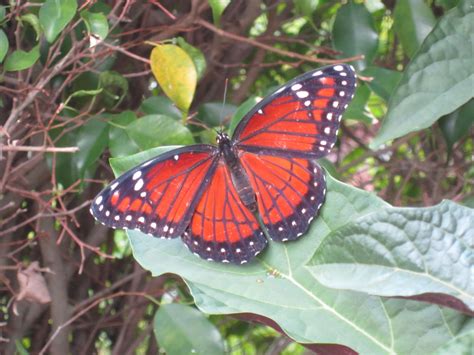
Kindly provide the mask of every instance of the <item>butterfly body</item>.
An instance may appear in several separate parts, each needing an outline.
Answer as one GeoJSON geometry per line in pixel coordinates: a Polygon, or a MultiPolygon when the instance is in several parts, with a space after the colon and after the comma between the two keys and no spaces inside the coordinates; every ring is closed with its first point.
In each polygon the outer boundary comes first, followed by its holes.
{"type": "Polygon", "coordinates": [[[156,237],[169,238],[181,237],[186,246],[203,259],[240,264],[248,262],[267,246],[264,229],[272,240],[282,242],[297,239],[307,231],[311,222],[317,215],[324,201],[326,190],[324,172],[315,159],[326,155],[335,143],[341,116],[354,94],[356,78],[352,67],[345,65],[335,65],[303,74],[278,89],[254,107],[240,122],[231,138],[225,133],[218,133],[216,145],[200,144],[176,149],[145,162],[117,178],[98,195],[91,206],[91,212],[97,220],[114,228],[136,229],[156,237]]]}

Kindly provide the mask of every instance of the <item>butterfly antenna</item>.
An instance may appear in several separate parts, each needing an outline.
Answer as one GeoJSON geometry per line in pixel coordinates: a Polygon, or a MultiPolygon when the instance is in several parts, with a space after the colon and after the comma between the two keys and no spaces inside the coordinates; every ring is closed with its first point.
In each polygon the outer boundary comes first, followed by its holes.
{"type": "Polygon", "coordinates": [[[224,112],[226,100],[228,84],[228,78],[226,78],[225,81],[224,93],[223,97],[223,101],[221,109],[220,118],[220,132],[222,133],[224,130],[224,112]]]}

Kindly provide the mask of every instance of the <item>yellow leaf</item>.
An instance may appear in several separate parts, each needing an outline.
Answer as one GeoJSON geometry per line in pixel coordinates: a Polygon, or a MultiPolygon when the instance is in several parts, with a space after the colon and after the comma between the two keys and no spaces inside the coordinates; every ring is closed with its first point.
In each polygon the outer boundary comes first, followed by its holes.
{"type": "Polygon", "coordinates": [[[158,83],[166,94],[176,105],[180,109],[187,114],[192,101],[197,83],[197,73],[193,61],[185,51],[179,47],[175,45],[166,44],[157,46],[152,50],[150,58],[152,71],[158,83]]]}

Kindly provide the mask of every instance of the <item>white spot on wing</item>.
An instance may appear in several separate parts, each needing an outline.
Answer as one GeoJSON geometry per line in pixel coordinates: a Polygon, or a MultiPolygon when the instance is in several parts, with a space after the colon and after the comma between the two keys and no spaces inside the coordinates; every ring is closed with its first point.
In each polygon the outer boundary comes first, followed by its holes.
{"type": "Polygon", "coordinates": [[[176,161],[179,159],[179,155],[174,155],[173,159],[176,161]]]}
{"type": "Polygon", "coordinates": [[[115,183],[111,185],[110,189],[113,190],[117,187],[119,183],[117,182],[115,182],[115,183]]]}
{"type": "Polygon", "coordinates": [[[331,129],[329,128],[331,127],[325,127],[324,132],[326,134],[330,134],[331,129]]]}
{"type": "Polygon", "coordinates": [[[311,102],[310,100],[306,100],[304,103],[305,106],[310,106],[311,102]]]}
{"type": "Polygon", "coordinates": [[[145,222],[145,218],[142,216],[138,218],[138,222],[143,223],[145,222]]]}
{"type": "Polygon", "coordinates": [[[98,205],[102,202],[103,198],[104,197],[100,196],[96,198],[95,203],[98,205]]]}
{"type": "Polygon", "coordinates": [[[298,83],[299,84],[295,84],[290,88],[294,91],[296,91],[302,88],[302,85],[298,83]]]}
{"type": "Polygon", "coordinates": [[[131,221],[132,220],[132,216],[131,215],[127,215],[125,219],[127,220],[125,221],[131,221]]]}
{"type": "Polygon", "coordinates": [[[152,229],[156,229],[157,225],[155,222],[152,222],[150,225],[150,226],[152,229]]]}
{"type": "Polygon", "coordinates": [[[143,173],[139,170],[140,171],[137,171],[133,174],[132,179],[133,180],[137,180],[142,174],[143,173]]]}
{"type": "Polygon", "coordinates": [[[342,71],[344,69],[342,65],[336,65],[335,67],[334,65],[334,70],[338,71],[342,71]]]}
{"type": "Polygon", "coordinates": [[[305,98],[309,96],[309,93],[306,91],[299,91],[295,94],[300,98],[305,98]]]}
{"type": "Polygon", "coordinates": [[[338,101],[334,101],[332,104],[333,107],[336,108],[339,106],[339,102],[338,101]]]}
{"type": "Polygon", "coordinates": [[[323,73],[321,72],[323,71],[319,70],[312,74],[313,78],[315,76],[319,76],[323,73]]]}
{"type": "Polygon", "coordinates": [[[143,187],[144,183],[143,179],[139,179],[134,186],[134,190],[137,191],[141,189],[143,187]]]}

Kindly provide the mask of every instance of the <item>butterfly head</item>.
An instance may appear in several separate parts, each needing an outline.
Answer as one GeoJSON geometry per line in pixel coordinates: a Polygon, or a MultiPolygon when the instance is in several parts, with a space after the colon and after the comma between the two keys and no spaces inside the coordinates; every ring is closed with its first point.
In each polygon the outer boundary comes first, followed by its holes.
{"type": "Polygon", "coordinates": [[[216,141],[217,145],[221,147],[224,145],[229,145],[230,143],[230,138],[227,134],[222,132],[218,132],[216,139],[216,141]]]}

